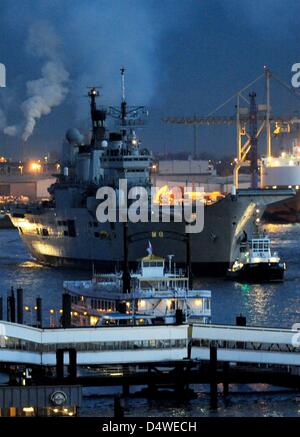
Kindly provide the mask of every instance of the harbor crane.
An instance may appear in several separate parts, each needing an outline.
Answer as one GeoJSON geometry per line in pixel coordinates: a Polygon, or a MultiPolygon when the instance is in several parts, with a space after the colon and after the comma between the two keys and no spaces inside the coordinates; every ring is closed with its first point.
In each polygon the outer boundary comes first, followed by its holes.
{"type": "Polygon", "coordinates": [[[252,188],[257,188],[258,170],[258,139],[264,131],[266,134],[266,157],[272,158],[272,135],[277,136],[283,133],[290,133],[292,126],[296,124],[300,125],[300,115],[282,115],[276,116],[271,113],[270,96],[270,82],[271,78],[284,87],[295,96],[300,97],[300,93],[283,81],[266,66],[264,66],[264,72],[216,108],[206,116],[180,117],[174,117],[170,116],[162,119],[164,123],[190,126],[194,126],[194,157],[196,154],[197,132],[197,126],[202,125],[236,125],[236,157],[234,161],[234,184],[237,189],[239,185],[239,171],[242,166],[250,165],[251,172],[252,188]],[[255,93],[249,94],[250,101],[242,94],[261,79],[265,79],[266,103],[256,105],[255,97],[255,93]],[[230,116],[218,115],[214,115],[224,106],[236,98],[236,114],[230,116]],[[241,100],[247,103],[247,107],[241,107],[241,100]]]}

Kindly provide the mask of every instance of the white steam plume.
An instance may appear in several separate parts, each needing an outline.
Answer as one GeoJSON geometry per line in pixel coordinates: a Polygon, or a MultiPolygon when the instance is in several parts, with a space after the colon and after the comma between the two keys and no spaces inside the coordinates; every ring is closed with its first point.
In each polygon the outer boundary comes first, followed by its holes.
{"type": "Polygon", "coordinates": [[[61,104],[65,98],[68,92],[66,85],[69,78],[69,74],[64,67],[59,55],[59,41],[53,29],[46,22],[41,22],[31,27],[27,44],[27,49],[30,53],[42,58],[48,59],[43,66],[41,72],[42,77],[36,80],[28,81],[26,85],[29,98],[22,103],[21,108],[25,116],[25,125],[22,136],[22,139],[26,141],[33,132],[35,126],[38,119],[45,115],[49,114],[53,108],[61,104]]]}
{"type": "Polygon", "coordinates": [[[26,118],[26,124],[21,138],[26,141],[32,133],[38,119],[50,113],[53,107],[60,105],[63,101],[68,91],[65,85],[69,77],[69,75],[61,63],[57,62],[49,61],[42,67],[42,77],[39,79],[27,82],[27,92],[30,97],[22,103],[22,110],[26,118]]]}
{"type": "Polygon", "coordinates": [[[6,126],[3,130],[4,134],[8,135],[9,136],[16,136],[18,134],[18,130],[17,126],[13,125],[11,126],[6,126]]]}

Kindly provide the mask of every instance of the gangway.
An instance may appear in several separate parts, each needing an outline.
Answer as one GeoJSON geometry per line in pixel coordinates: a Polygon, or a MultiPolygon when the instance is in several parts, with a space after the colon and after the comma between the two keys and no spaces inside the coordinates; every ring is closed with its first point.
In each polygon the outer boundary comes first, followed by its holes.
{"type": "MultiPolygon", "coordinates": [[[[203,324],[177,325],[114,327],[89,327],[64,329],[60,328],[41,329],[4,321],[0,323],[0,363],[24,364],[42,366],[55,366],[58,351],[72,350],[76,352],[76,362],[78,366],[97,365],[131,364],[177,362],[188,359],[192,361],[208,361],[210,357],[210,349],[213,344],[218,350],[218,360],[225,362],[267,364],[287,366],[300,366],[300,348],[298,344],[300,333],[295,329],[282,329],[203,324]]],[[[69,357],[66,353],[65,364],[68,364],[69,357]]]]}

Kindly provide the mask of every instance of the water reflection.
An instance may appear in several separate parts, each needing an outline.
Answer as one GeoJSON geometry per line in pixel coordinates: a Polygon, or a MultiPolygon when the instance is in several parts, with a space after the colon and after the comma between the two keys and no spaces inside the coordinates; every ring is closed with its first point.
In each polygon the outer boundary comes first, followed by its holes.
{"type": "Polygon", "coordinates": [[[20,263],[19,262],[18,268],[25,269],[25,268],[32,269],[45,269],[45,266],[35,261],[25,261],[20,263]]]}
{"type": "MultiPolygon", "coordinates": [[[[242,313],[247,317],[247,324],[254,325],[277,327],[291,327],[293,323],[300,322],[300,256],[300,224],[295,225],[265,225],[266,232],[270,235],[274,250],[278,251],[288,266],[285,282],[276,284],[242,284],[226,281],[221,278],[200,278],[195,281],[195,286],[212,290],[212,316],[213,322],[234,324],[236,316],[242,313]]],[[[43,300],[43,306],[47,312],[52,308],[58,311],[61,306],[61,296],[62,284],[64,280],[79,279],[86,279],[90,277],[91,272],[76,270],[69,270],[46,267],[39,264],[30,257],[15,230],[0,230],[1,247],[0,270],[0,288],[4,296],[12,285],[23,287],[25,292],[25,305],[34,305],[36,296],[40,295],[43,300]]]]}
{"type": "MultiPolygon", "coordinates": [[[[194,286],[212,290],[212,318],[215,323],[235,324],[235,317],[241,313],[246,316],[248,325],[276,327],[291,327],[293,323],[300,323],[300,225],[268,225],[265,230],[270,234],[274,249],[279,252],[288,265],[285,282],[281,284],[241,284],[232,282],[219,278],[198,278],[194,286]]],[[[12,230],[0,230],[1,249],[0,266],[0,289],[4,298],[12,285],[24,287],[24,304],[34,309],[36,296],[40,295],[43,300],[44,317],[50,322],[50,310],[54,308],[57,318],[61,307],[61,298],[62,284],[64,280],[79,279],[86,279],[90,277],[90,272],[85,271],[57,269],[39,265],[28,254],[24,246],[19,239],[16,231],[12,230]]],[[[212,413],[209,408],[209,398],[207,394],[200,392],[196,387],[197,397],[186,403],[175,401],[164,401],[163,409],[160,401],[147,401],[147,399],[126,399],[126,415],[133,416],[157,416],[162,415],[179,416],[209,416],[213,415],[228,416],[295,416],[300,415],[299,402],[294,394],[274,393],[249,394],[249,390],[244,394],[231,393],[226,402],[221,399],[218,410],[212,413]]],[[[101,416],[108,417],[112,415],[113,409],[113,398],[109,396],[96,398],[84,397],[80,415],[101,416]]],[[[32,311],[27,315],[34,320],[36,312],[32,311]]],[[[235,387],[231,386],[231,392],[235,387]]]]}

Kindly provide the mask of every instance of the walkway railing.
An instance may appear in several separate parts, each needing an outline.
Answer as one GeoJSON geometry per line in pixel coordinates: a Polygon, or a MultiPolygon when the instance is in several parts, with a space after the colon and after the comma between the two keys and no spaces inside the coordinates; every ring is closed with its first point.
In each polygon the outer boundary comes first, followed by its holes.
{"type": "Polygon", "coordinates": [[[212,345],[218,349],[218,356],[221,361],[244,362],[252,362],[264,364],[300,365],[300,348],[294,341],[299,332],[295,330],[246,327],[222,325],[208,325],[195,323],[191,325],[177,325],[114,327],[101,327],[60,329],[41,329],[5,322],[0,322],[0,362],[19,362],[49,365],[53,364],[57,350],[62,349],[76,349],[78,364],[104,364],[145,362],[175,361],[187,358],[194,360],[209,360],[209,352],[212,345]]]}

